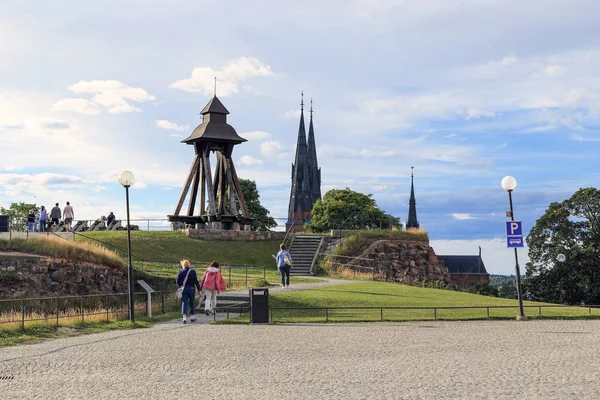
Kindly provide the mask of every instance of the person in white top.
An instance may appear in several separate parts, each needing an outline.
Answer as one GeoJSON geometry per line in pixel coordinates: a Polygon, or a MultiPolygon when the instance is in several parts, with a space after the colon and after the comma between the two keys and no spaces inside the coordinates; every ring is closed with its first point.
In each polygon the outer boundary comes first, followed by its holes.
{"type": "Polygon", "coordinates": [[[63,216],[65,224],[65,229],[68,231],[72,230],[71,229],[71,224],[74,218],[74,212],[73,208],[68,201],[65,206],[63,212],[63,216]]]}

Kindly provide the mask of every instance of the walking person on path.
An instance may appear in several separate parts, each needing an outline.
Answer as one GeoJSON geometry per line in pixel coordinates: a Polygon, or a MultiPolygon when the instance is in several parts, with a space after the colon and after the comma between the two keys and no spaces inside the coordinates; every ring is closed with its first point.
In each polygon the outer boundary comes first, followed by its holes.
{"type": "Polygon", "coordinates": [[[202,278],[200,285],[206,294],[205,307],[205,314],[208,315],[212,312],[214,314],[217,303],[217,295],[222,291],[226,290],[226,284],[220,271],[218,262],[213,261],[206,270],[202,278]]]}
{"type": "Polygon", "coordinates": [[[281,288],[289,288],[290,280],[290,272],[293,265],[293,262],[290,254],[286,248],[285,244],[280,244],[280,251],[277,253],[276,258],[277,267],[281,273],[281,288]]]}
{"type": "Polygon", "coordinates": [[[201,290],[200,284],[197,277],[196,271],[192,268],[189,260],[185,259],[180,262],[182,269],[179,273],[177,279],[177,283],[178,287],[183,287],[182,300],[182,323],[186,325],[187,321],[186,317],[189,305],[190,311],[190,322],[195,322],[198,320],[195,316],[195,301],[196,289],[201,290]]]}
{"type": "Polygon", "coordinates": [[[63,215],[65,223],[65,229],[68,231],[72,230],[71,229],[71,224],[74,218],[74,212],[73,208],[68,201],[67,203],[66,201],[66,205],[63,211],[63,215]]]}
{"type": "Polygon", "coordinates": [[[50,212],[51,226],[55,225],[58,226],[61,216],[61,210],[58,203],[57,202],[50,212]]]}
{"type": "Polygon", "coordinates": [[[45,206],[42,205],[40,211],[40,215],[39,224],[40,232],[45,232],[46,230],[46,226],[48,218],[48,212],[45,207],[45,206]]]}

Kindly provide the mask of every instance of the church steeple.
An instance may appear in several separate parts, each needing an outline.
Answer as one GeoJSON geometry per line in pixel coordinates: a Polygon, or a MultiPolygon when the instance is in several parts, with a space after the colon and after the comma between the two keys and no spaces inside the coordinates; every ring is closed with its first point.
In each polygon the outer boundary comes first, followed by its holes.
{"type": "Polygon", "coordinates": [[[407,229],[412,228],[419,229],[419,223],[417,219],[416,204],[415,196],[414,191],[414,178],[413,171],[414,167],[411,166],[411,191],[409,203],[409,211],[408,218],[406,226],[407,229]]]}
{"type": "Polygon", "coordinates": [[[316,201],[321,199],[321,171],[318,164],[313,123],[313,103],[311,98],[310,117],[307,149],[308,161],[308,167],[310,179],[311,207],[316,201]]]}
{"type": "Polygon", "coordinates": [[[310,173],[309,168],[304,117],[304,108],[303,93],[302,91],[301,111],[298,134],[295,161],[292,165],[292,174],[291,178],[292,182],[288,212],[288,221],[285,228],[291,232],[302,231],[304,223],[309,221],[311,209],[312,209],[310,179],[310,173]]]}

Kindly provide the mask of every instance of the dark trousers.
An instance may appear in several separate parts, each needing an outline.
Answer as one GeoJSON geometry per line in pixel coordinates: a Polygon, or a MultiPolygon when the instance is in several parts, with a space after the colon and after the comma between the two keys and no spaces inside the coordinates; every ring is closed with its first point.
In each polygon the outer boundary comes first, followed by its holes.
{"type": "Polygon", "coordinates": [[[290,278],[290,271],[291,267],[289,265],[286,265],[279,267],[281,274],[281,284],[287,286],[289,286],[290,278]]]}
{"type": "Polygon", "coordinates": [[[189,306],[191,313],[190,311],[191,316],[195,314],[195,288],[193,287],[185,287],[182,294],[182,315],[186,315],[188,307],[189,306]]]}

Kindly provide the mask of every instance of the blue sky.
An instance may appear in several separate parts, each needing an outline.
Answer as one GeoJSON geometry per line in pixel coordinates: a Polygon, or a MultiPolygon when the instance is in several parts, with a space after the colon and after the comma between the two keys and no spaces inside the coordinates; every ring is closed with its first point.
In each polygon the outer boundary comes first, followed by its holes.
{"type": "Polygon", "coordinates": [[[0,24],[0,206],[16,200],[48,205],[72,201],[78,218],[94,219],[111,211],[124,217],[124,194],[116,179],[120,170],[130,169],[138,180],[131,195],[134,218],[161,218],[172,212],[194,155],[191,147],[180,143],[200,122],[199,112],[211,97],[213,77],[218,77],[218,95],[231,113],[228,121],[249,141],[235,148],[234,158],[240,177],[257,180],[262,202],[277,219],[286,217],[289,197],[291,164],[295,149],[301,91],[314,100],[316,140],[324,192],[345,187],[373,195],[382,209],[407,221],[411,164],[414,168],[419,221],[429,231],[435,251],[442,254],[476,254],[480,245],[490,273],[514,272],[512,253],[503,242],[507,194],[499,187],[503,175],[514,175],[519,183],[514,193],[515,213],[528,230],[551,202],[564,200],[580,187],[595,186],[598,176],[600,89],[599,3],[585,0],[563,1],[464,0],[459,2],[367,0],[292,3],[266,0],[251,2],[123,0],[88,3],[73,1],[42,2],[24,1],[2,4],[0,24]]]}

